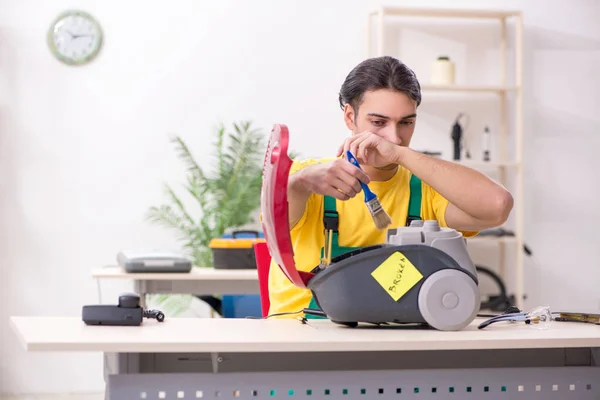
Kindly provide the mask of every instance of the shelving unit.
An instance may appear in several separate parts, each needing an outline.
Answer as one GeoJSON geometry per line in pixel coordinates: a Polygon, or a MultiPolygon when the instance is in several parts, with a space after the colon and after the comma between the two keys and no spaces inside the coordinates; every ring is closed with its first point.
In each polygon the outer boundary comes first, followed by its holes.
{"type": "Polygon", "coordinates": [[[500,94],[508,92],[514,92],[518,89],[513,87],[506,88],[498,86],[488,85],[490,86],[482,85],[455,85],[449,86],[439,85],[425,84],[421,86],[421,91],[439,91],[464,92],[466,93],[471,92],[492,93],[496,93],[500,94]]]}
{"type": "MultiPolygon", "coordinates": [[[[501,183],[507,186],[507,174],[512,173],[516,181],[510,189],[515,201],[513,212],[514,222],[506,229],[514,232],[514,236],[496,237],[485,236],[469,239],[468,244],[494,244],[500,246],[500,273],[504,276],[505,246],[514,246],[515,301],[517,306],[523,310],[524,288],[523,213],[524,208],[522,159],[523,155],[523,95],[522,91],[523,71],[523,22],[521,12],[500,10],[496,11],[484,10],[476,10],[382,7],[369,13],[367,27],[367,57],[389,55],[403,59],[401,54],[385,54],[385,23],[387,17],[429,17],[447,19],[488,20],[497,22],[500,33],[499,54],[500,62],[498,85],[475,85],[467,84],[445,85],[433,85],[426,82],[421,83],[422,92],[460,93],[464,95],[490,94],[498,97],[499,109],[499,124],[498,161],[488,162],[467,160],[455,161],[484,172],[496,172],[501,183]],[[512,67],[514,75],[511,83],[508,79],[508,22],[514,22],[514,58],[512,67]],[[512,110],[514,121],[514,128],[508,127],[509,96],[514,96],[514,106],[512,110]],[[507,144],[509,137],[514,138],[514,146],[511,156],[507,144]],[[371,33],[375,26],[376,34],[371,33]]],[[[450,96],[447,101],[462,101],[450,96]]]]}

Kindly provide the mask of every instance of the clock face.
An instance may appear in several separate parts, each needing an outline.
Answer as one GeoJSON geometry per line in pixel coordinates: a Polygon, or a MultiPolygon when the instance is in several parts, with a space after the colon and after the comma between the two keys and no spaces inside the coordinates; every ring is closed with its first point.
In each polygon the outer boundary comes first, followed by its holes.
{"type": "Polygon", "coordinates": [[[48,35],[48,44],[52,52],[58,59],[67,64],[72,65],[77,65],[84,64],[92,60],[99,52],[102,42],[102,32],[100,27],[96,20],[87,13],[80,11],[69,11],[61,15],[55,20],[50,29],[48,35]]]}

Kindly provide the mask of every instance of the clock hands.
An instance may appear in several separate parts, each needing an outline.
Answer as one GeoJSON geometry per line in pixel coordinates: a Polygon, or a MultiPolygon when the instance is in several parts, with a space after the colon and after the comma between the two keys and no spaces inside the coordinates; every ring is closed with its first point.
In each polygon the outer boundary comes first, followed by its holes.
{"type": "Polygon", "coordinates": [[[90,34],[74,34],[67,30],[66,32],[70,35],[72,39],[77,39],[81,37],[90,37],[94,35],[90,34]]]}

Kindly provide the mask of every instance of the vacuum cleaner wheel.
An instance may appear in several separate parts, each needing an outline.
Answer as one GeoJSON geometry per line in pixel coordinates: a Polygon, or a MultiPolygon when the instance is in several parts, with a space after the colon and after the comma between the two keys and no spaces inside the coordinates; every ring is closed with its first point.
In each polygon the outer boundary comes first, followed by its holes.
{"type": "Polygon", "coordinates": [[[480,298],[477,284],[472,278],[462,271],[454,269],[445,269],[434,273],[428,277],[421,287],[418,298],[418,306],[425,321],[432,327],[436,329],[449,331],[462,329],[471,323],[475,318],[480,306],[480,298]]]}

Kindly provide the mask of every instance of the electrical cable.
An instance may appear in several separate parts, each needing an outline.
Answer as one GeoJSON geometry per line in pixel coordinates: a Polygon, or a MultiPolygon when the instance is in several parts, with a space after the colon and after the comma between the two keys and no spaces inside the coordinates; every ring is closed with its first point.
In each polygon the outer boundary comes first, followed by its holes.
{"type": "Polygon", "coordinates": [[[244,317],[247,319],[267,319],[272,317],[288,315],[294,315],[303,312],[303,310],[299,310],[301,311],[290,312],[286,312],[270,314],[266,316],[261,317],[249,316],[244,317]]]}
{"type": "Polygon", "coordinates": [[[204,302],[210,307],[218,314],[222,316],[222,300],[216,297],[217,296],[207,295],[195,295],[196,298],[204,302]]]}
{"type": "Polygon", "coordinates": [[[542,329],[545,329],[549,327],[553,318],[552,314],[547,306],[540,306],[528,312],[524,312],[520,310],[516,312],[506,312],[500,315],[493,316],[479,324],[478,329],[482,329],[496,322],[512,322],[523,321],[527,325],[536,326],[542,329]]]}
{"type": "Polygon", "coordinates": [[[267,319],[273,317],[289,315],[293,315],[303,313],[317,316],[326,317],[326,315],[323,311],[314,309],[305,308],[303,309],[298,311],[292,312],[286,312],[270,314],[266,316],[262,317],[247,316],[246,319],[267,319]]]}
{"type": "Polygon", "coordinates": [[[490,296],[488,301],[481,304],[481,308],[486,309],[496,310],[505,309],[512,306],[511,301],[507,293],[506,287],[500,276],[490,269],[486,267],[480,265],[476,265],[476,269],[479,274],[487,275],[494,281],[497,286],[499,290],[499,294],[493,298],[490,296]]]}
{"type": "Polygon", "coordinates": [[[492,318],[502,316],[500,315],[519,313],[522,311],[517,307],[515,306],[509,306],[503,313],[499,314],[494,314],[478,313],[477,316],[478,317],[492,318]]]}

